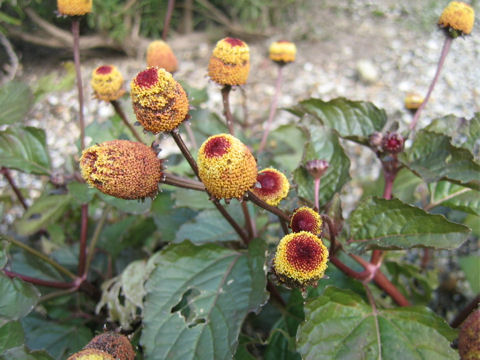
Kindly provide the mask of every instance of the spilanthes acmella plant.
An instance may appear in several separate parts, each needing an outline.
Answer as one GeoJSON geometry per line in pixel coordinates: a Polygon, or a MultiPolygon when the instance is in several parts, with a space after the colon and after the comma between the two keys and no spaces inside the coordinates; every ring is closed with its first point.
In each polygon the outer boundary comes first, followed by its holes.
{"type": "MultiPolygon", "coordinates": [[[[360,98],[308,97],[327,76],[303,84],[299,73],[309,55],[303,49],[318,46],[323,37],[304,41],[302,31],[313,28],[275,25],[266,36],[259,36],[232,19],[245,17],[241,2],[232,7],[196,2],[193,23],[212,29],[202,20],[206,13],[229,24],[228,33],[198,46],[198,54],[190,43],[167,34],[170,24],[179,31],[189,4],[168,3],[164,18],[149,24],[144,17],[152,9],[143,2],[114,3],[86,0],[57,0],[59,23],[71,24],[78,104],[60,104],[50,116],[78,111],[79,139],[68,139],[78,151],[58,169],[48,154],[47,145],[56,141],[49,132],[31,125],[27,106],[30,94],[17,81],[0,89],[0,171],[6,188],[0,197],[1,228],[7,229],[0,239],[0,359],[84,360],[285,359],[327,360],[350,359],[478,359],[478,284],[474,275],[479,256],[478,233],[469,229],[479,221],[480,165],[478,146],[479,114],[460,114],[461,106],[449,110],[450,114],[422,116],[445,62],[447,70],[458,65],[445,59],[454,41],[466,47],[475,45],[474,10],[470,4],[453,1],[435,15],[429,30],[442,36],[444,43],[436,70],[431,66],[412,80],[403,72],[401,80],[419,86],[388,102],[390,85],[382,80],[381,98],[375,91],[366,92],[373,102],[360,98]],[[90,27],[100,21],[126,19],[135,12],[140,57],[124,66],[99,58],[89,70],[87,86],[82,84],[80,45],[97,36],[90,27]],[[16,183],[18,172],[41,176],[42,193],[33,197],[16,183]],[[445,254],[462,246],[462,261],[448,255],[456,271],[444,267],[445,254]],[[438,289],[437,276],[457,279],[455,290],[438,289]],[[161,39],[139,39],[153,28],[152,36],[159,36],[157,26],[163,27],[161,39]],[[398,103],[400,109],[381,109],[376,104],[398,103]],[[205,89],[193,88],[188,82],[203,79],[205,89]],[[296,99],[292,86],[303,88],[303,99],[296,99]],[[109,8],[108,17],[90,12],[109,8]],[[255,96],[259,106],[248,106],[255,96]],[[437,293],[450,300],[438,302],[437,293]],[[416,91],[429,88],[425,97],[416,91]],[[25,118],[13,116],[22,109],[25,118]]],[[[270,2],[262,2],[262,18],[280,19],[286,2],[278,1],[272,14],[270,2]]],[[[340,42],[330,49],[336,54],[316,53],[309,67],[324,66],[322,58],[344,56],[340,42]]],[[[416,37],[414,57],[438,38],[416,37]]],[[[367,10],[355,13],[358,24],[367,24],[372,18],[362,19],[367,10]]],[[[475,100],[474,92],[458,98],[463,105],[475,100]]],[[[37,23],[31,9],[39,6],[34,0],[24,12],[37,23]]],[[[375,26],[393,21],[389,14],[375,21],[375,26]]],[[[439,91],[434,95],[444,108],[450,107],[439,91]]],[[[454,98],[456,83],[449,78],[447,89],[454,98]]],[[[401,5],[402,20],[415,21],[401,5]]],[[[468,74],[477,64],[462,62],[468,74]]]]}

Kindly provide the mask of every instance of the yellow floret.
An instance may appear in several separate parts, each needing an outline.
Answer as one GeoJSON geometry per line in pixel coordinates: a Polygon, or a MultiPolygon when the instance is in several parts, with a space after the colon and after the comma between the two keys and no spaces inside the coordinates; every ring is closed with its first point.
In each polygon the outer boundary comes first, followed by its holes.
{"type": "Polygon", "coordinates": [[[280,280],[291,285],[301,286],[312,285],[322,278],[327,267],[328,255],[328,250],[323,244],[320,238],[308,232],[302,232],[289,234],[282,238],[278,245],[274,259],[273,266],[275,273],[280,280]]]}
{"type": "Polygon", "coordinates": [[[208,74],[211,79],[221,85],[229,85],[233,86],[246,84],[248,77],[250,66],[250,57],[248,45],[240,40],[232,38],[226,38],[219,41],[216,46],[209,61],[208,74]]]}
{"type": "Polygon", "coordinates": [[[219,199],[242,198],[246,191],[250,189],[256,181],[257,173],[257,168],[255,159],[247,147],[239,139],[227,134],[219,134],[208,138],[202,145],[199,150],[198,157],[198,163],[199,175],[206,188],[210,194],[219,199]]]}
{"type": "Polygon", "coordinates": [[[95,349],[84,349],[70,356],[67,360],[116,360],[113,356],[103,351],[95,349]]]}
{"type": "Polygon", "coordinates": [[[462,32],[464,34],[470,34],[473,28],[475,15],[473,8],[469,5],[465,3],[456,1],[451,1],[448,5],[443,11],[439,19],[438,24],[443,27],[448,27],[454,30],[462,32]]]}
{"type": "Polygon", "coordinates": [[[290,188],[290,185],[285,175],[279,171],[273,168],[267,168],[260,171],[257,176],[257,183],[251,190],[255,195],[268,204],[273,206],[277,206],[280,202],[283,199],[287,196],[290,188]]]}
{"type": "Polygon", "coordinates": [[[169,45],[165,42],[161,40],[157,40],[150,43],[147,49],[147,54],[146,58],[147,66],[150,67],[154,66],[162,68],[173,74],[178,68],[178,61],[169,45]]]}
{"type": "Polygon", "coordinates": [[[296,47],[294,43],[286,41],[278,41],[271,44],[269,50],[269,56],[272,61],[283,63],[287,63],[295,61],[296,53],[296,47]]]}
{"type": "Polygon", "coordinates": [[[154,151],[149,147],[141,143],[124,140],[113,140],[89,147],[83,151],[80,161],[81,174],[87,183],[104,193],[118,198],[127,199],[141,199],[155,196],[158,191],[158,184],[162,176],[161,163],[154,151]]]}
{"type": "Polygon", "coordinates": [[[91,85],[94,91],[94,94],[98,99],[106,101],[111,101],[119,99],[125,92],[123,85],[124,81],[122,75],[115,66],[111,65],[106,65],[96,68],[92,73],[91,85]]]}
{"type": "Polygon", "coordinates": [[[92,8],[92,0],[57,0],[57,8],[59,13],[65,15],[73,16],[77,16],[84,15],[91,12],[92,8]]]}
{"type": "Polygon", "coordinates": [[[305,206],[299,208],[295,210],[291,217],[290,222],[290,228],[295,232],[306,231],[310,232],[315,235],[319,234],[322,229],[323,222],[321,217],[319,213],[313,209],[305,206]]]}
{"type": "Polygon", "coordinates": [[[408,93],[405,98],[404,102],[405,106],[408,110],[415,110],[419,108],[423,102],[424,101],[424,97],[416,93],[408,93]]]}

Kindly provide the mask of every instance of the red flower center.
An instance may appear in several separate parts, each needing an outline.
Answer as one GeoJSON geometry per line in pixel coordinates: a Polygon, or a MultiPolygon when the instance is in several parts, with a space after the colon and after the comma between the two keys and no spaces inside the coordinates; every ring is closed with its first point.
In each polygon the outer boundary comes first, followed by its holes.
{"type": "Polygon", "coordinates": [[[101,66],[96,69],[96,73],[100,75],[105,75],[111,73],[113,69],[112,66],[108,65],[103,65],[105,66],[101,66]]]}
{"type": "Polygon", "coordinates": [[[287,244],[286,250],[287,260],[291,266],[298,270],[305,271],[311,271],[318,267],[322,260],[323,256],[323,251],[319,244],[311,237],[304,235],[299,235],[287,244]]]}
{"type": "Polygon", "coordinates": [[[300,210],[294,214],[291,223],[292,230],[295,232],[306,231],[311,232],[318,231],[318,221],[309,211],[305,210],[300,210]]]}
{"type": "Polygon", "coordinates": [[[225,41],[231,45],[232,47],[239,46],[243,46],[244,44],[245,43],[241,40],[236,38],[227,37],[226,39],[225,37],[225,41]]]}
{"type": "Polygon", "coordinates": [[[227,153],[231,145],[229,141],[229,140],[222,136],[220,136],[209,140],[206,144],[204,149],[205,151],[205,155],[210,158],[213,157],[219,157],[227,153]]]}
{"type": "Polygon", "coordinates": [[[256,190],[263,195],[266,195],[274,193],[278,191],[280,187],[280,184],[281,180],[279,177],[279,175],[273,172],[269,171],[264,171],[260,173],[259,173],[257,177],[257,181],[260,183],[261,187],[256,190]]]}
{"type": "Polygon", "coordinates": [[[151,87],[157,83],[158,79],[158,74],[156,68],[152,67],[143,71],[138,74],[135,80],[136,84],[143,87],[147,88],[151,87]]]}

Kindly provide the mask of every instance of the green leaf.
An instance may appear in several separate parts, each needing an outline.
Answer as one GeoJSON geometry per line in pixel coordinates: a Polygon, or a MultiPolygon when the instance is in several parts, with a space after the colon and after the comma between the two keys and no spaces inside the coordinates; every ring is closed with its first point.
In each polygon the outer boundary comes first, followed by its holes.
{"type": "Polygon", "coordinates": [[[395,250],[416,247],[425,247],[439,249],[455,249],[465,241],[470,231],[468,227],[448,221],[443,215],[432,215],[419,208],[404,203],[397,199],[386,200],[374,197],[363,201],[352,213],[349,219],[351,243],[350,249],[357,252],[373,249],[395,250]]]}
{"type": "Polygon", "coordinates": [[[33,350],[45,350],[53,357],[59,359],[63,359],[72,353],[78,351],[86,345],[92,337],[91,331],[86,327],[72,321],[64,321],[60,323],[43,319],[40,315],[30,315],[22,320],[22,324],[25,331],[26,345],[33,350]]]}
{"type": "Polygon", "coordinates": [[[352,360],[356,359],[369,360],[386,359],[393,360],[416,359],[423,360],[458,359],[458,352],[450,348],[450,343],[456,336],[456,332],[449,327],[445,321],[426,308],[420,307],[410,307],[386,309],[379,309],[376,313],[369,304],[365,303],[361,297],[352,291],[329,287],[322,296],[307,303],[305,307],[305,322],[301,325],[297,336],[298,344],[298,350],[302,355],[302,359],[331,359],[352,360]]]}
{"type": "Polygon", "coordinates": [[[19,234],[25,236],[30,235],[34,233],[59,219],[63,214],[68,205],[71,201],[71,196],[67,194],[62,195],[49,195],[38,198],[33,204],[25,213],[21,219],[16,224],[16,229],[19,234]]]}
{"type": "Polygon", "coordinates": [[[381,131],[386,123],[387,119],[385,111],[376,107],[373,103],[360,101],[353,101],[343,98],[337,98],[326,102],[320,99],[312,98],[300,102],[298,105],[287,110],[300,117],[310,116],[324,125],[334,129],[343,137],[363,143],[367,143],[369,135],[376,131],[381,131]]]}
{"type": "Polygon", "coordinates": [[[30,110],[33,102],[33,95],[28,85],[17,81],[11,81],[0,88],[0,125],[9,124],[15,124],[22,123],[25,117],[30,110]]]}
{"type": "Polygon", "coordinates": [[[74,200],[78,205],[85,204],[89,203],[93,198],[95,194],[95,190],[91,187],[85,183],[72,182],[67,185],[68,192],[74,200]]]}
{"type": "Polygon", "coordinates": [[[193,209],[214,209],[215,207],[209,199],[208,195],[204,192],[186,189],[179,189],[177,188],[175,192],[171,195],[175,200],[175,207],[179,208],[183,207],[187,207],[193,209]]]}
{"type": "Polygon", "coordinates": [[[146,213],[150,210],[152,202],[152,198],[147,198],[143,200],[126,200],[118,198],[105,194],[104,194],[99,191],[95,189],[96,194],[98,195],[101,200],[108,204],[125,213],[138,215],[146,213]]]}
{"type": "Polygon", "coordinates": [[[0,131],[0,162],[3,166],[16,169],[28,173],[43,175],[50,175],[50,159],[47,151],[46,138],[44,130],[33,127],[11,127],[3,131],[0,131]]]}
{"type": "Polygon", "coordinates": [[[53,358],[44,351],[31,351],[24,346],[20,346],[8,350],[3,353],[0,353],[0,360],[53,360],[53,358]]]}
{"type": "Polygon", "coordinates": [[[474,293],[480,293],[480,257],[475,255],[459,257],[459,263],[471,288],[474,293]]]}
{"type": "Polygon", "coordinates": [[[145,306],[144,327],[141,340],[147,359],[225,359],[234,357],[241,326],[246,315],[252,311],[257,311],[266,300],[265,251],[264,245],[256,240],[250,244],[248,253],[224,248],[211,244],[196,246],[188,242],[172,245],[163,250],[158,261],[158,266],[146,284],[147,292],[145,306]]]}
{"type": "Polygon", "coordinates": [[[405,165],[424,179],[426,183],[436,182],[440,180],[446,180],[475,189],[480,190],[480,165],[474,161],[473,156],[468,150],[456,147],[451,144],[451,138],[447,136],[425,130],[421,130],[417,134],[412,147],[399,157],[405,165]]]}
{"type": "Polygon", "coordinates": [[[480,137],[480,112],[477,112],[472,119],[468,120],[464,118],[458,118],[452,114],[435,120],[428,126],[425,129],[429,131],[439,133],[451,137],[453,145],[459,147],[469,150],[478,161],[480,154],[480,145],[479,141],[480,137]]]}
{"type": "Polygon", "coordinates": [[[0,272],[0,294],[3,294],[0,297],[0,324],[4,320],[17,320],[28,314],[36,304],[39,296],[38,290],[33,286],[18,279],[11,279],[4,275],[3,272],[0,272]]]}
{"type": "Polygon", "coordinates": [[[431,194],[430,205],[429,203],[430,208],[434,207],[439,205],[449,207],[456,210],[462,211],[476,215],[480,215],[480,192],[446,181],[441,181],[429,185],[429,189],[431,194]]]}
{"type": "Polygon", "coordinates": [[[9,349],[22,345],[24,342],[24,335],[22,326],[19,321],[10,321],[0,326],[0,354],[9,349]]]}
{"type": "Polygon", "coordinates": [[[281,126],[271,132],[268,138],[268,150],[274,153],[274,157],[267,163],[265,163],[265,167],[272,166],[286,173],[290,173],[296,169],[302,158],[303,150],[303,145],[306,141],[306,133],[298,126],[289,124],[281,126]]]}
{"type": "Polygon", "coordinates": [[[300,197],[314,204],[314,179],[305,168],[305,163],[311,160],[319,159],[328,161],[330,165],[328,169],[322,177],[320,186],[319,199],[320,206],[326,204],[333,196],[333,195],[341,190],[344,184],[350,180],[349,170],[350,166],[350,161],[343,149],[339,141],[337,134],[333,130],[319,126],[313,126],[308,128],[310,138],[304,149],[304,153],[301,165],[294,172],[294,181],[298,186],[297,192],[300,197]]]}

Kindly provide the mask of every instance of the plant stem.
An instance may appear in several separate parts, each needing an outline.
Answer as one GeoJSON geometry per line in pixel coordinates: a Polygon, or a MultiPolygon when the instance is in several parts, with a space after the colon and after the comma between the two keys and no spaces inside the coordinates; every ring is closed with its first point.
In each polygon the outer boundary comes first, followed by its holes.
{"type": "Polygon", "coordinates": [[[477,294],[477,296],[459,313],[451,323],[451,327],[455,328],[459,327],[466,318],[474,311],[479,307],[480,301],[480,294],[477,294]]]}
{"type": "Polygon", "coordinates": [[[267,138],[269,134],[271,125],[277,109],[279,96],[280,96],[283,79],[282,72],[283,74],[283,65],[278,65],[278,73],[276,82],[275,91],[270,108],[269,115],[265,128],[260,145],[258,150],[258,154],[263,151],[267,141],[267,138]]]}
{"type": "Polygon", "coordinates": [[[451,46],[453,39],[451,36],[447,35],[446,34],[445,39],[441,53],[438,63],[435,75],[430,85],[426,96],[424,100],[415,113],[414,117],[410,125],[410,130],[414,130],[415,128],[421,113],[423,109],[426,105],[437,82],[442,68],[444,64],[445,60],[451,46]]]}
{"type": "Polygon", "coordinates": [[[254,233],[253,226],[253,222],[249,212],[248,206],[246,201],[242,199],[241,204],[241,205],[245,220],[245,226],[247,229],[248,236],[249,238],[249,242],[256,236],[254,233]]]}
{"type": "Polygon", "coordinates": [[[195,190],[200,191],[204,191],[206,190],[204,184],[198,181],[193,180],[174,175],[175,174],[168,173],[164,173],[164,178],[162,178],[161,182],[170,185],[183,188],[195,190]]]}
{"type": "Polygon", "coordinates": [[[410,306],[410,303],[404,296],[388,279],[379,269],[375,274],[373,281],[390,296],[400,306],[410,306]]]}
{"type": "Polygon", "coordinates": [[[2,235],[0,239],[4,238],[3,239],[20,248],[26,251],[32,255],[44,261],[49,264],[60,272],[73,280],[77,278],[74,274],[64,267],[52,259],[42,253],[23,243],[11,237],[2,235]]]}
{"type": "Polygon", "coordinates": [[[88,221],[88,204],[81,204],[81,225],[80,242],[79,253],[78,276],[83,278],[85,274],[86,250],[87,243],[88,221]]]}
{"type": "Polygon", "coordinates": [[[38,303],[42,303],[55,298],[71,294],[76,291],[75,287],[70,288],[65,290],[62,290],[54,291],[48,294],[41,296],[38,302],[38,303]]]}
{"type": "Polygon", "coordinates": [[[164,25],[162,33],[162,39],[165,41],[167,37],[169,30],[170,26],[170,22],[175,4],[175,0],[168,0],[167,10],[164,22],[164,25]]]}
{"type": "Polygon", "coordinates": [[[248,200],[250,200],[258,206],[278,216],[281,221],[284,221],[288,223],[290,220],[290,216],[288,215],[278,208],[270,205],[263,201],[250,191],[248,191],[246,195],[248,200]]]}
{"type": "Polygon", "coordinates": [[[75,284],[74,282],[62,282],[50,281],[39,279],[32,277],[20,274],[3,269],[4,274],[10,278],[18,278],[26,282],[41,286],[56,288],[61,289],[74,289],[76,285],[75,284]]]}
{"type": "Polygon", "coordinates": [[[170,133],[180,150],[192,169],[195,175],[199,178],[198,169],[198,167],[195,160],[192,156],[190,152],[187,147],[183,141],[179,132],[177,128],[171,132],[170,133]]]}
{"type": "Polygon", "coordinates": [[[237,233],[242,239],[244,243],[248,245],[250,241],[249,237],[248,236],[245,232],[231,216],[224,207],[220,204],[218,199],[213,199],[212,201],[218,210],[224,217],[234,229],[237,233]]]}
{"type": "Polygon", "coordinates": [[[122,108],[120,103],[116,100],[111,100],[113,101],[110,101],[116,112],[119,116],[124,124],[126,125],[133,135],[137,140],[139,142],[143,143],[143,140],[133,126],[127,119],[125,114],[122,108]]]}
{"type": "Polygon", "coordinates": [[[80,62],[80,51],[79,42],[80,24],[80,20],[76,17],[72,17],[73,48],[74,61],[76,73],[76,79],[78,92],[79,112],[80,134],[80,138],[81,150],[85,149],[85,126],[83,110],[83,89],[81,73],[80,62]]]}
{"type": "Polygon", "coordinates": [[[17,198],[25,210],[29,209],[28,208],[28,204],[27,206],[25,199],[16,185],[10,173],[8,168],[4,167],[2,167],[0,172],[2,173],[14,192],[17,198]]]}
{"type": "Polygon", "coordinates": [[[95,253],[95,250],[96,244],[98,240],[102,229],[104,225],[111,207],[107,206],[104,210],[101,217],[97,223],[96,227],[88,248],[85,269],[85,274],[88,274],[91,262],[95,253]]]}
{"type": "Polygon", "coordinates": [[[318,212],[319,206],[319,194],[320,184],[321,178],[319,177],[314,179],[314,194],[315,206],[318,212]]]}
{"type": "Polygon", "coordinates": [[[273,298],[280,304],[284,307],[286,307],[286,303],[285,302],[281,296],[273,283],[269,280],[268,279],[267,285],[267,289],[270,293],[273,298]]]}
{"type": "Polygon", "coordinates": [[[225,85],[221,90],[223,102],[224,109],[224,113],[226,118],[227,125],[229,129],[230,134],[234,136],[234,130],[233,125],[234,119],[233,121],[233,116],[230,109],[229,99],[229,95],[232,87],[229,85],[225,85]]]}

